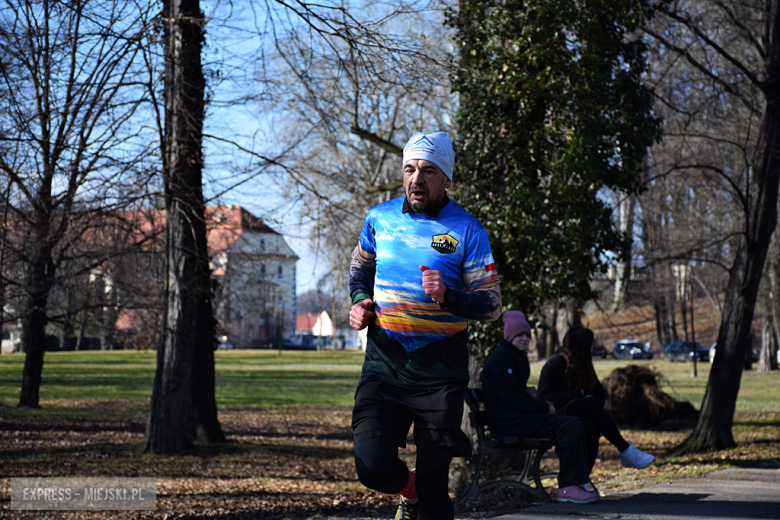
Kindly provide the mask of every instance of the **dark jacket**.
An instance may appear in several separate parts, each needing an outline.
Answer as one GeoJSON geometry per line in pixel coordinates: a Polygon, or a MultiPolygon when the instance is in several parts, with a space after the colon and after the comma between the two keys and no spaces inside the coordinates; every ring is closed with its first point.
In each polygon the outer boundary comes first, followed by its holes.
{"type": "Polygon", "coordinates": [[[530,367],[527,357],[508,341],[502,341],[487,360],[482,372],[481,381],[486,410],[491,430],[497,436],[513,435],[522,436],[530,436],[538,428],[554,416],[550,414],[548,404],[535,399],[528,393],[527,382],[530,375],[530,367]]]}
{"type": "MultiPolygon", "coordinates": [[[[558,411],[562,411],[566,404],[576,399],[588,396],[589,392],[583,392],[583,390],[578,384],[570,387],[565,374],[566,368],[566,360],[559,351],[548,359],[541,371],[537,392],[537,396],[540,401],[551,401],[558,411]]],[[[596,387],[592,393],[592,397],[596,398],[603,407],[606,402],[606,394],[598,378],[596,387]]]]}

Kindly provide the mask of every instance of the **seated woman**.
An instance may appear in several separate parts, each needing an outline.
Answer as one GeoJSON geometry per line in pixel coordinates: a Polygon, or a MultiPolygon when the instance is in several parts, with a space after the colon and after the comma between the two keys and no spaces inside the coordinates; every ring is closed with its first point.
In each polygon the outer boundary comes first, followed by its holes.
{"type": "Polygon", "coordinates": [[[495,436],[543,437],[552,439],[560,462],[557,499],[562,502],[589,503],[599,500],[599,493],[584,488],[589,481],[584,433],[582,423],[575,417],[556,416],[554,405],[535,400],[529,393],[526,386],[530,373],[527,351],[530,341],[530,328],[523,313],[518,311],[509,311],[504,314],[504,339],[493,352],[485,364],[481,378],[485,406],[491,430],[495,436]]]}
{"type": "Polygon", "coordinates": [[[579,417],[585,429],[587,449],[588,469],[592,471],[598,453],[599,439],[601,434],[620,451],[622,466],[644,469],[656,461],[653,455],[640,451],[623,438],[611,414],[604,407],[607,396],[595,372],[592,361],[591,352],[594,336],[591,330],[580,325],[573,325],[563,339],[563,347],[548,359],[541,371],[538,387],[538,399],[553,402],[558,414],[579,417]]]}

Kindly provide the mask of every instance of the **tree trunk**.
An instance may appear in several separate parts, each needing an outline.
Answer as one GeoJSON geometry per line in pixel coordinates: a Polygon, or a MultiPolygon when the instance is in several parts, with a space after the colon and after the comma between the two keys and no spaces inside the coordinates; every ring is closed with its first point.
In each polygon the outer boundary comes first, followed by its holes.
{"type": "Polygon", "coordinates": [[[766,316],[763,321],[762,334],[762,343],[757,372],[764,373],[777,369],[776,354],[777,345],[774,340],[775,336],[771,322],[766,316]]]}
{"type": "MultiPolygon", "coordinates": [[[[215,396],[215,371],[214,350],[217,344],[216,333],[216,322],[214,318],[208,256],[204,255],[199,266],[200,278],[206,285],[201,286],[200,293],[197,304],[198,327],[194,344],[194,355],[192,371],[191,397],[195,413],[197,436],[200,441],[213,443],[226,441],[218,419],[217,408],[215,396]]],[[[204,225],[202,231],[203,250],[206,251],[206,228],[204,219],[204,225]]]]}
{"type": "Polygon", "coordinates": [[[662,348],[667,345],[666,338],[664,334],[662,316],[662,306],[660,301],[656,301],[653,306],[655,314],[656,330],[657,341],[662,348]]]}
{"type": "Polygon", "coordinates": [[[39,393],[42,375],[45,347],[45,327],[47,322],[46,311],[49,292],[53,283],[54,267],[50,252],[44,245],[37,251],[34,261],[30,262],[27,272],[25,316],[23,320],[22,339],[25,356],[20,397],[18,408],[39,408],[39,393]]]}
{"type": "Polygon", "coordinates": [[[693,339],[689,336],[688,315],[688,307],[689,303],[688,298],[688,283],[687,279],[678,282],[683,284],[683,288],[682,293],[680,297],[679,304],[681,320],[681,326],[683,330],[683,335],[686,341],[693,339]]]}
{"type": "Polygon", "coordinates": [[[674,289],[673,278],[670,272],[670,267],[668,263],[660,263],[652,267],[651,272],[651,279],[656,281],[658,288],[653,292],[654,300],[654,306],[658,339],[659,343],[662,348],[678,338],[677,333],[674,308],[674,289]]]}
{"type": "Polygon", "coordinates": [[[629,195],[625,195],[619,206],[618,212],[619,218],[619,231],[626,236],[627,244],[624,252],[625,258],[617,263],[614,293],[613,298],[612,313],[617,312],[625,307],[626,293],[630,278],[632,266],[632,245],[634,234],[633,229],[636,200],[634,196],[629,195]]]}
{"type": "MultiPolygon", "coordinates": [[[[780,266],[777,256],[775,252],[769,269],[770,287],[770,303],[771,323],[769,330],[771,336],[769,340],[772,347],[770,353],[769,370],[778,370],[777,350],[780,349],[780,343],[778,340],[778,330],[780,330],[780,304],[777,297],[780,287],[778,283],[777,271],[780,266]]],[[[777,229],[774,236],[775,242],[775,246],[777,246],[777,229]]]]}
{"type": "Polygon", "coordinates": [[[755,334],[751,321],[751,326],[749,343],[746,352],[745,357],[743,361],[743,371],[752,371],[753,358],[752,354],[755,343],[755,334]]]}
{"type": "Polygon", "coordinates": [[[566,312],[567,326],[564,335],[568,329],[575,325],[582,326],[583,309],[583,305],[576,300],[570,298],[567,302],[566,312]]]}
{"type": "Polygon", "coordinates": [[[73,317],[71,313],[71,310],[73,306],[73,295],[71,289],[67,287],[65,289],[65,311],[60,326],[59,348],[62,352],[68,350],[68,344],[73,335],[74,328],[73,325],[73,317]]]}
{"type": "Polygon", "coordinates": [[[68,315],[63,318],[63,322],[60,326],[59,348],[62,352],[68,350],[68,346],[69,341],[73,334],[73,325],[68,315]]]}
{"type": "Polygon", "coordinates": [[[166,55],[165,96],[166,101],[164,182],[166,199],[166,304],[149,420],[146,429],[145,449],[153,453],[174,454],[187,450],[198,433],[207,440],[224,440],[217,418],[214,394],[214,369],[213,352],[215,337],[206,234],[205,207],[202,191],[202,137],[205,81],[201,61],[201,51],[204,40],[204,19],[197,0],[165,0],[162,14],[166,20],[165,51],[166,55]]]}
{"type": "Polygon", "coordinates": [[[116,288],[112,278],[112,273],[104,273],[100,280],[98,292],[99,301],[101,306],[97,312],[100,329],[100,346],[101,350],[109,350],[113,349],[116,329],[116,323],[118,316],[117,303],[118,305],[118,297],[116,288]]]}
{"type": "Polygon", "coordinates": [[[540,310],[541,321],[539,325],[540,332],[536,343],[537,359],[541,360],[546,359],[558,349],[559,345],[557,331],[556,327],[559,313],[557,304],[550,304],[543,306],[540,310]]]}
{"type": "Polygon", "coordinates": [[[777,146],[780,138],[780,28],[780,9],[776,9],[773,21],[767,79],[762,85],[767,104],[756,150],[757,156],[747,192],[745,231],[736,250],[735,260],[729,272],[729,280],[717,343],[717,348],[698,422],[692,434],[674,451],[678,453],[711,449],[724,449],[735,445],[732,427],[743,367],[752,345],[752,323],[757,295],[770,242],[777,223],[778,186],[780,182],[780,150],[777,146]]]}
{"type": "Polygon", "coordinates": [[[79,321],[79,329],[76,340],[74,350],[79,351],[82,347],[85,334],[86,324],[87,319],[86,318],[86,314],[84,310],[79,313],[80,318],[79,321]]]}

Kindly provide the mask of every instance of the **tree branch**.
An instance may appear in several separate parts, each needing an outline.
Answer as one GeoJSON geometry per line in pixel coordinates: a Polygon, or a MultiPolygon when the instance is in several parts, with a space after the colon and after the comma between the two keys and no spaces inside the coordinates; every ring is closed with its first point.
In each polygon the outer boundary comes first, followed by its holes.
{"type": "Polygon", "coordinates": [[[403,155],[403,148],[400,147],[382,138],[371,132],[362,129],[355,125],[350,128],[350,133],[355,135],[376,145],[390,153],[401,156],[403,155]]]}
{"type": "Polygon", "coordinates": [[[760,87],[762,83],[756,75],[751,71],[740,61],[733,56],[701,30],[697,24],[693,22],[690,18],[682,16],[674,12],[666,11],[662,11],[665,15],[683,24],[694,34],[708,45],[725,59],[731,63],[745,75],[755,86],[760,87]]]}
{"type": "Polygon", "coordinates": [[[689,51],[673,44],[656,32],[646,26],[641,29],[647,34],[651,36],[668,48],[686,58],[687,61],[706,76],[723,87],[726,92],[734,96],[738,99],[750,110],[754,113],[759,113],[761,112],[732,85],[724,81],[696,59],[689,51]]]}

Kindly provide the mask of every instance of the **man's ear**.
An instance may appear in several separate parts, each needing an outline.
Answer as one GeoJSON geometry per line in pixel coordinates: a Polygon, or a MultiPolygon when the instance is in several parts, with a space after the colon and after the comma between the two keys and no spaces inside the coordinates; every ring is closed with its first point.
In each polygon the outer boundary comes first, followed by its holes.
{"type": "Polygon", "coordinates": [[[444,185],[445,189],[449,189],[450,188],[452,184],[452,180],[448,178],[447,179],[444,185]]]}

